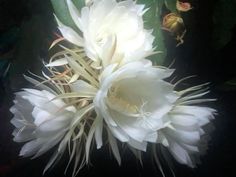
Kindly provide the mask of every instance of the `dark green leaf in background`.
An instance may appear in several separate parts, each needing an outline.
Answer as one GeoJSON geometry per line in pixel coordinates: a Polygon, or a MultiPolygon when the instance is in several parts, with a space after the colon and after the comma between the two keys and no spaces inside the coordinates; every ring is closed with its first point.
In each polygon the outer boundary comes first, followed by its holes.
{"type": "Polygon", "coordinates": [[[173,13],[177,13],[178,12],[176,8],[176,0],[165,0],[165,4],[167,8],[168,9],[173,13]]]}
{"type": "Polygon", "coordinates": [[[54,12],[57,17],[61,22],[67,26],[69,26],[75,29],[76,29],[76,26],[71,17],[67,6],[66,4],[66,0],[51,0],[54,10],[54,12]]]}
{"type": "Polygon", "coordinates": [[[236,24],[236,0],[218,0],[218,2],[216,3],[214,12],[213,17],[214,26],[213,39],[213,44],[216,49],[219,49],[223,47],[231,40],[232,34],[232,30],[233,28],[236,24]]]}
{"type": "Polygon", "coordinates": [[[78,9],[80,11],[82,7],[86,6],[85,5],[85,0],[72,0],[75,5],[78,9]]]}

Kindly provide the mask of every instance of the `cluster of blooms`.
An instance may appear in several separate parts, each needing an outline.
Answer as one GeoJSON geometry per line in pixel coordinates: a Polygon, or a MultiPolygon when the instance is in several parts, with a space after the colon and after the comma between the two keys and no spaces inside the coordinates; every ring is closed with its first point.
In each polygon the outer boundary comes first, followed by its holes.
{"type": "Polygon", "coordinates": [[[148,10],[142,5],[130,0],[121,1],[111,0],[97,0],[91,1],[79,12],[71,0],[66,0],[72,18],[80,32],[76,31],[57,20],[59,28],[64,39],[73,44],[73,48],[66,47],[60,44],[62,50],[54,55],[45,66],[47,70],[42,72],[43,76],[24,77],[38,87],[35,89],[24,89],[16,94],[14,105],[9,110],[15,115],[11,122],[16,128],[13,133],[15,142],[27,142],[20,151],[20,155],[26,157],[32,156],[35,158],[43,154],[52,148],[56,148],[55,152],[46,166],[45,171],[61,158],[67,148],[70,156],[68,165],[75,159],[73,176],[88,162],[94,140],[97,148],[108,145],[117,161],[121,165],[120,144],[125,144],[141,162],[141,154],[146,151],[148,144],[153,144],[153,156],[158,160],[156,149],[158,144],[165,146],[179,163],[194,167],[195,163],[193,157],[199,153],[199,149],[204,145],[201,138],[204,133],[203,126],[209,123],[214,117],[215,109],[193,105],[212,100],[200,98],[208,92],[204,84],[188,88],[181,91],[176,91],[176,86],[179,82],[172,84],[165,80],[172,75],[173,70],[162,66],[153,66],[152,62],[144,58],[154,53],[152,30],[144,29],[142,16],[148,10]]]}

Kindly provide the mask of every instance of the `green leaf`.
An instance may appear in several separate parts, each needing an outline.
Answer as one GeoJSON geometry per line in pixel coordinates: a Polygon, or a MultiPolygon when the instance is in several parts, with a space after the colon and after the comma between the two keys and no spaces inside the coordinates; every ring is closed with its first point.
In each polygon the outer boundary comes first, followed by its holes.
{"type": "Polygon", "coordinates": [[[81,8],[82,9],[83,6],[84,8],[85,4],[85,0],[72,0],[74,4],[80,12],[81,8]]]}
{"type": "MultiPolygon", "coordinates": [[[[51,0],[52,6],[53,4],[54,12],[55,14],[62,23],[67,26],[71,27],[75,30],[78,31],[78,29],[73,20],[69,12],[68,6],[67,5],[66,0],[51,0]]],[[[78,9],[80,12],[81,8],[85,6],[85,0],[72,0],[75,5],[78,9]]]]}
{"type": "Polygon", "coordinates": [[[164,4],[164,0],[138,0],[137,3],[144,4],[145,4],[145,7],[149,9],[144,15],[143,17],[145,22],[144,25],[146,29],[153,29],[153,33],[152,33],[155,37],[154,43],[152,44],[156,47],[156,51],[161,52],[163,53],[156,54],[149,57],[155,64],[162,65],[166,57],[166,48],[164,42],[163,32],[161,28],[162,23],[161,16],[161,10],[164,4]]]}
{"type": "Polygon", "coordinates": [[[213,46],[215,49],[219,49],[223,47],[229,43],[232,37],[232,32],[230,30],[226,29],[225,30],[222,26],[222,28],[218,28],[214,30],[213,34],[213,38],[214,42],[213,41],[213,46]]]}
{"type": "Polygon", "coordinates": [[[218,0],[215,6],[213,17],[214,26],[213,39],[213,44],[216,49],[219,49],[223,47],[231,40],[232,34],[232,30],[233,28],[236,24],[236,1],[234,0],[218,0]]]}
{"type": "Polygon", "coordinates": [[[236,87],[236,78],[234,78],[226,82],[227,85],[231,85],[236,87]]]}
{"type": "Polygon", "coordinates": [[[165,0],[165,4],[167,8],[168,9],[173,13],[177,13],[178,12],[176,8],[176,0],[165,0]]]}
{"type": "Polygon", "coordinates": [[[73,28],[76,28],[76,26],[72,19],[70,15],[69,10],[66,3],[66,0],[51,0],[52,6],[53,4],[54,12],[55,14],[60,21],[67,26],[69,26],[73,28]]]}

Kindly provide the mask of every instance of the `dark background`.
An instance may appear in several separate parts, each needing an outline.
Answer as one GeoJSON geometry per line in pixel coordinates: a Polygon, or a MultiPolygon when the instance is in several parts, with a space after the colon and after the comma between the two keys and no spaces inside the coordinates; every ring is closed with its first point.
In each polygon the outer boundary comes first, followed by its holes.
{"type": "MultiPolygon", "coordinates": [[[[209,144],[209,149],[207,154],[201,158],[202,162],[197,168],[193,169],[180,165],[174,162],[174,169],[176,177],[236,177],[236,113],[236,90],[234,86],[225,84],[227,81],[236,77],[235,55],[236,51],[236,38],[235,27],[231,29],[233,35],[230,41],[223,47],[215,49],[214,44],[213,34],[216,27],[213,20],[216,5],[219,0],[198,0],[192,1],[194,9],[188,13],[182,14],[184,19],[187,31],[184,44],[177,48],[175,47],[176,43],[169,34],[165,34],[169,60],[175,59],[175,63],[173,67],[177,69],[176,75],[180,78],[192,75],[197,75],[197,77],[186,82],[186,86],[207,82],[211,82],[211,92],[209,96],[218,100],[210,106],[218,110],[218,114],[213,122],[215,130],[212,134],[212,139],[209,144]]],[[[0,78],[0,176],[13,177],[40,177],[50,155],[50,152],[39,158],[34,160],[17,157],[22,144],[13,143],[11,134],[13,127],[10,123],[11,115],[8,110],[12,104],[13,92],[20,90],[20,88],[27,86],[22,76],[28,69],[38,74],[42,67],[41,60],[48,58],[48,47],[55,37],[56,25],[53,17],[51,3],[47,0],[0,0],[0,37],[9,33],[6,42],[0,45],[0,61],[6,58],[5,52],[7,55],[7,59],[11,64],[8,76],[0,78]]],[[[128,152],[124,154],[121,168],[119,167],[114,159],[109,157],[106,147],[93,154],[93,166],[83,169],[78,176],[84,177],[95,176],[111,177],[124,177],[128,176],[147,177],[161,176],[159,171],[150,159],[148,155],[144,155],[144,165],[142,168],[135,159],[128,152]]],[[[64,157],[65,160],[59,163],[55,168],[45,175],[44,177],[63,176],[65,166],[68,159],[64,157]]],[[[171,177],[170,170],[165,166],[166,177],[171,177]]],[[[72,175],[68,172],[67,176],[72,175]]]]}

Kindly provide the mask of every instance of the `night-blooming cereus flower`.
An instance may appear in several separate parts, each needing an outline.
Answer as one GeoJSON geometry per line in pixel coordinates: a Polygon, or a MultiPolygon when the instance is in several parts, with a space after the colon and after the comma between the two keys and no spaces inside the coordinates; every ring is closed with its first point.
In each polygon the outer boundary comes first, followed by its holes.
{"type": "Polygon", "coordinates": [[[94,64],[99,66],[101,62],[103,66],[113,63],[118,63],[123,64],[134,60],[138,60],[147,57],[153,53],[153,48],[152,44],[154,40],[154,37],[151,30],[144,29],[142,16],[146,11],[144,9],[144,5],[139,5],[131,0],[127,0],[119,2],[115,0],[94,0],[90,6],[83,7],[79,13],[71,0],[67,0],[68,7],[73,20],[82,33],[82,37],[72,29],[70,27],[64,26],[58,19],[59,28],[65,39],[76,45],[84,48],[88,57],[94,61],[94,64]]]}
{"type": "MultiPolygon", "coordinates": [[[[198,98],[207,93],[200,90],[201,86],[190,88],[179,92],[175,91],[175,85],[171,84],[164,80],[172,74],[173,70],[165,68],[153,67],[150,61],[146,60],[141,60],[127,64],[115,71],[116,65],[111,65],[105,69],[100,78],[100,88],[94,100],[95,109],[99,118],[103,118],[106,124],[108,131],[117,139],[122,142],[125,142],[134,149],[142,151],[146,151],[147,143],[160,143],[167,147],[176,159],[179,162],[193,167],[193,163],[190,158],[191,154],[198,152],[198,147],[200,143],[200,138],[204,133],[202,126],[208,123],[213,117],[214,110],[209,108],[187,105],[209,100],[202,100],[198,98]],[[197,91],[190,94],[191,91],[197,91]]],[[[102,145],[101,138],[101,120],[97,125],[95,137],[98,147],[102,145]]],[[[120,157],[117,151],[117,145],[113,143],[111,146],[114,150],[112,151],[120,163],[120,157]]]]}
{"type": "Polygon", "coordinates": [[[168,120],[163,116],[166,114],[172,109],[172,106],[178,97],[173,91],[173,86],[162,79],[170,76],[173,70],[166,70],[159,68],[152,68],[151,62],[147,60],[141,60],[143,61],[129,63],[113,73],[109,73],[112,69],[113,66],[106,68],[101,78],[101,87],[96,96],[95,101],[96,108],[99,115],[103,116],[103,117],[114,136],[122,142],[126,142],[137,149],[145,151],[146,149],[147,142],[157,142],[157,130],[158,130],[164,127],[168,124],[168,120]]]}
{"type": "MultiPolygon", "coordinates": [[[[48,65],[44,63],[44,70],[42,73],[43,77],[31,73],[33,77],[25,76],[25,79],[35,85],[36,89],[23,89],[23,91],[17,92],[14,104],[10,110],[14,115],[14,117],[11,122],[16,128],[13,133],[15,142],[27,142],[21,149],[20,155],[25,157],[32,156],[35,158],[45,153],[55,146],[55,150],[44,171],[45,172],[62,157],[66,149],[70,152],[69,155],[70,157],[65,173],[72,161],[75,160],[72,176],[76,176],[78,172],[85,164],[85,143],[90,126],[94,118],[91,118],[94,111],[93,99],[96,94],[98,82],[94,76],[97,76],[93,69],[89,67],[88,62],[81,57],[78,64],[74,58],[67,56],[67,60],[63,58],[56,60],[51,59],[48,65]]],[[[69,52],[75,52],[68,49],[62,52],[60,56],[66,57],[69,52]]],[[[59,58],[59,53],[55,55],[59,58]]],[[[77,56],[77,53],[73,54],[77,56]]]]}
{"type": "Polygon", "coordinates": [[[14,104],[9,110],[15,115],[11,121],[12,124],[16,127],[13,133],[14,137],[14,141],[19,142],[27,142],[22,148],[20,152],[20,156],[28,157],[33,155],[33,159],[43,154],[52,148],[56,145],[59,144],[57,151],[45,169],[46,170],[51,166],[53,162],[56,158],[63,153],[67,146],[67,141],[65,136],[70,126],[69,126],[73,119],[74,119],[76,110],[74,106],[68,106],[60,99],[52,100],[57,96],[54,91],[50,93],[51,89],[46,90],[28,89],[23,89],[23,91],[17,92],[15,97],[14,104]]]}

